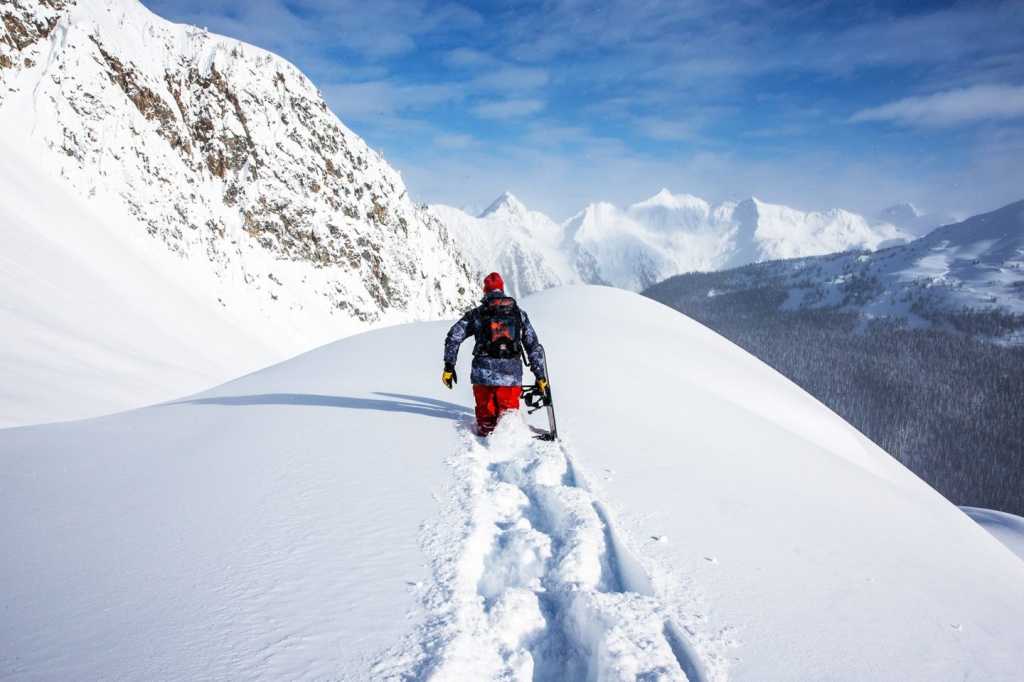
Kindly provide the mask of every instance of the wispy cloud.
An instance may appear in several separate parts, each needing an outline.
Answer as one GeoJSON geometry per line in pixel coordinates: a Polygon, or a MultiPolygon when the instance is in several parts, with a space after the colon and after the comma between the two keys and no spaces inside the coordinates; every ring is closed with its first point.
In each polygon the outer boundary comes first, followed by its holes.
{"type": "Polygon", "coordinates": [[[477,116],[487,119],[502,119],[519,118],[532,115],[543,110],[546,104],[541,100],[535,99],[507,99],[475,105],[472,110],[477,116]]]}
{"type": "Polygon", "coordinates": [[[462,98],[464,94],[462,89],[452,84],[414,85],[402,85],[384,80],[353,83],[340,83],[323,86],[322,91],[331,108],[340,118],[359,121],[432,107],[441,103],[454,101],[462,98]]]}
{"type": "Polygon", "coordinates": [[[505,66],[480,75],[476,77],[470,82],[470,86],[476,89],[504,91],[509,92],[534,90],[543,87],[548,84],[550,78],[548,73],[545,69],[524,67],[505,66]]]}
{"type": "Polygon", "coordinates": [[[850,122],[892,122],[915,126],[944,127],[990,120],[1003,120],[1024,117],[1024,86],[1002,85],[978,85],[969,87],[941,92],[928,95],[908,97],[879,106],[858,111],[850,118],[850,122]]]}
{"type": "Polygon", "coordinates": [[[493,56],[479,49],[467,47],[458,47],[447,52],[444,59],[445,63],[451,67],[460,68],[470,68],[487,66],[491,66],[501,62],[493,56]]]}
{"type": "Polygon", "coordinates": [[[684,120],[673,120],[652,116],[645,116],[636,119],[635,124],[642,134],[650,138],[661,141],[675,141],[692,140],[696,138],[697,134],[692,124],[684,120]]]}
{"type": "Polygon", "coordinates": [[[444,133],[435,136],[433,141],[435,145],[441,148],[455,150],[460,150],[467,149],[475,145],[477,141],[472,135],[453,133],[444,133]]]}

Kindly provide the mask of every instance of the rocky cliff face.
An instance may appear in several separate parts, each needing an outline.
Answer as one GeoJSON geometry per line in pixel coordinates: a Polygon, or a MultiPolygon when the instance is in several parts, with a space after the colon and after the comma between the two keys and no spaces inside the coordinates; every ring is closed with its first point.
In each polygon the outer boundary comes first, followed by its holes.
{"type": "Polygon", "coordinates": [[[103,206],[119,229],[146,233],[184,261],[214,274],[212,295],[225,306],[243,307],[263,316],[292,315],[296,323],[318,326],[325,338],[340,328],[339,319],[364,324],[452,315],[470,302],[477,288],[470,283],[468,269],[440,221],[411,203],[399,174],[331,113],[314,85],[291,64],[260,49],[195,28],[166,22],[131,0],[7,0],[0,9],[0,122],[21,148],[65,179],[69,188],[103,206]]]}

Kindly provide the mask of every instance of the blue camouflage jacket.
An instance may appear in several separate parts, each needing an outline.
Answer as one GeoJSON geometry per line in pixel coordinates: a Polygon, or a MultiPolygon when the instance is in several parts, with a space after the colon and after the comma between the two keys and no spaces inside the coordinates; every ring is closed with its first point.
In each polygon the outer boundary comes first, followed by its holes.
{"type": "MultiPolygon", "coordinates": [[[[520,358],[496,358],[478,354],[475,347],[470,383],[494,386],[522,386],[523,365],[520,358]]],[[[444,362],[455,365],[460,345],[468,338],[476,336],[481,315],[481,306],[468,312],[450,328],[445,339],[444,354],[444,362]]],[[[530,363],[532,371],[536,377],[547,377],[544,349],[540,343],[526,313],[520,308],[522,323],[521,341],[530,363]]],[[[484,302],[492,297],[506,297],[502,291],[493,291],[484,296],[484,302]]]]}

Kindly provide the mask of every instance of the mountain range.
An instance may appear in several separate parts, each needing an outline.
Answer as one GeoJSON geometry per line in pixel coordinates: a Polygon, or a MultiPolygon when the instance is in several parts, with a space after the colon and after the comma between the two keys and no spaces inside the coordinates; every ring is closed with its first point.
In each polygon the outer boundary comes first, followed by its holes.
{"type": "Polygon", "coordinates": [[[511,291],[521,296],[559,284],[578,283],[604,284],[639,291],[676,274],[695,271],[714,271],[762,261],[882,247],[906,242],[937,226],[941,217],[922,214],[909,204],[901,204],[884,211],[874,221],[841,208],[809,213],[755,198],[713,205],[700,197],[662,190],[652,197],[622,209],[607,202],[592,203],[560,225],[540,212],[532,211],[507,191],[477,217],[451,206],[431,205],[430,211],[446,224],[475,269],[483,273],[494,269],[503,273],[511,291]]]}

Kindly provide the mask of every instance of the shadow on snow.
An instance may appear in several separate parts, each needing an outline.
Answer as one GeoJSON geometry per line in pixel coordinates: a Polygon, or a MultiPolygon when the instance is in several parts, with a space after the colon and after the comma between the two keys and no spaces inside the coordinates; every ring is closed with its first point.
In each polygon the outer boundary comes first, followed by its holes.
{"type": "Polygon", "coordinates": [[[296,393],[277,393],[199,398],[173,402],[168,405],[211,405],[234,406],[275,405],[308,406],[409,413],[425,416],[455,420],[460,420],[466,415],[473,414],[469,408],[453,403],[426,397],[395,393],[377,392],[373,394],[393,399],[378,399],[296,393]]]}

